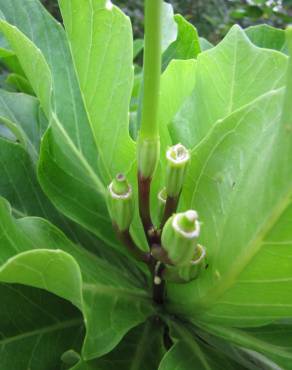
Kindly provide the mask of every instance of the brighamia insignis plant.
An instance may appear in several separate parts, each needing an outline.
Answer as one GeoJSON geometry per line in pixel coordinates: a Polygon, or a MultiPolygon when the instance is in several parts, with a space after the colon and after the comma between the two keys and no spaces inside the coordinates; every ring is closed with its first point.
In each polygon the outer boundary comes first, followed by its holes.
{"type": "Polygon", "coordinates": [[[57,23],[36,0],[0,0],[1,20],[0,57],[6,71],[1,81],[0,100],[0,195],[0,278],[1,282],[0,321],[0,370],[112,369],[143,370],[292,369],[292,60],[292,32],[261,26],[243,30],[235,25],[216,47],[198,37],[196,29],[180,15],[173,15],[171,6],[158,0],[145,0],[144,69],[133,63],[133,56],[144,46],[140,40],[133,42],[130,20],[115,6],[106,0],[59,0],[64,26],[57,23]]]}

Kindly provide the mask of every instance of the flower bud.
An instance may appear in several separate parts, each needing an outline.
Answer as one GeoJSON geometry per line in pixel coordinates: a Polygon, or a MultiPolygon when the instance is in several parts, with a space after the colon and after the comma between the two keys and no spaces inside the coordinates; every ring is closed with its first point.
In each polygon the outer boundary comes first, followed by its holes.
{"type": "Polygon", "coordinates": [[[158,219],[160,223],[163,217],[166,203],[167,197],[166,188],[163,188],[158,194],[157,199],[158,197],[158,219]]]}
{"type": "Polygon", "coordinates": [[[200,229],[200,225],[198,221],[198,217],[197,212],[193,210],[188,211],[183,213],[176,214],[169,218],[164,227],[162,233],[162,244],[163,248],[167,251],[169,259],[173,262],[174,265],[183,265],[189,263],[193,258],[196,251],[197,245],[197,238],[199,237],[200,229]]]}
{"type": "Polygon", "coordinates": [[[205,269],[206,265],[206,251],[204,247],[198,244],[196,254],[192,260],[187,264],[182,266],[178,268],[178,274],[183,281],[189,281],[194,279],[197,278],[201,271],[205,269]]]}
{"type": "Polygon", "coordinates": [[[123,231],[128,230],[132,221],[134,211],[133,202],[132,189],[128,182],[126,178],[123,174],[118,174],[108,187],[109,195],[108,201],[109,209],[110,214],[113,222],[117,227],[119,231],[123,231]]]}
{"type": "Polygon", "coordinates": [[[167,150],[166,157],[167,161],[166,174],[166,191],[168,196],[173,198],[179,196],[183,185],[187,165],[190,160],[190,153],[182,144],[178,144],[171,147],[167,150]]]}
{"type": "Polygon", "coordinates": [[[139,138],[138,143],[138,169],[140,176],[146,179],[148,178],[152,178],[158,162],[159,156],[160,144],[159,139],[152,139],[154,140],[149,139],[139,138]]]}
{"type": "Polygon", "coordinates": [[[191,261],[184,265],[174,266],[166,266],[163,276],[167,281],[177,283],[185,283],[192,280],[196,279],[199,275],[206,267],[206,251],[204,247],[198,244],[197,248],[196,253],[191,261]]]}

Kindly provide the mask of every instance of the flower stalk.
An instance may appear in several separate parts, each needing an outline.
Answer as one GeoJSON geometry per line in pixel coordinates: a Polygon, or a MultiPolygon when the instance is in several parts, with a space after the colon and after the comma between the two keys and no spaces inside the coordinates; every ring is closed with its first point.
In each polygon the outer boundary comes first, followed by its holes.
{"type": "Polygon", "coordinates": [[[160,305],[164,303],[165,295],[165,280],[176,282],[186,282],[197,277],[205,265],[205,249],[196,243],[200,230],[197,213],[192,210],[182,213],[175,214],[184,182],[187,165],[190,160],[190,153],[182,144],[176,144],[168,149],[166,155],[166,181],[165,186],[157,196],[159,225],[154,226],[151,217],[150,200],[151,184],[154,173],[156,169],[160,153],[160,144],[158,118],[161,63],[162,5],[162,0],[145,0],[145,37],[143,79],[143,95],[141,117],[141,126],[137,143],[139,214],[149,246],[149,251],[145,253],[136,245],[130,233],[130,228],[134,213],[132,189],[123,175],[118,175],[109,186],[109,208],[116,234],[118,238],[138,261],[146,263],[151,274],[152,282],[152,297],[154,302],[160,305]]]}
{"type": "Polygon", "coordinates": [[[145,40],[144,55],[143,78],[143,96],[141,118],[141,126],[138,139],[137,153],[138,155],[138,177],[139,199],[139,207],[140,215],[146,235],[149,242],[148,231],[152,226],[150,207],[150,193],[151,181],[158,162],[160,147],[158,119],[159,99],[161,64],[162,17],[162,0],[145,0],[145,40]]]}

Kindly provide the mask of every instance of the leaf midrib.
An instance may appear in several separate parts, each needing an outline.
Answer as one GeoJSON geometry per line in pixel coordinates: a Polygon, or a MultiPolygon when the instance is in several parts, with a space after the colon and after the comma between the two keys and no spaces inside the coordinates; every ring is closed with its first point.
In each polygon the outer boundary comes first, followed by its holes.
{"type": "Polygon", "coordinates": [[[29,331],[23,334],[19,334],[11,337],[0,340],[0,346],[4,345],[4,346],[15,341],[22,340],[30,337],[35,336],[46,334],[56,331],[69,328],[71,327],[78,326],[82,324],[83,320],[79,318],[80,319],[74,319],[63,322],[59,322],[55,324],[46,326],[35,330],[29,331]]]}
{"type": "Polygon", "coordinates": [[[136,300],[137,302],[137,299],[146,301],[150,303],[150,299],[149,296],[146,291],[140,290],[134,288],[127,288],[110,285],[95,282],[93,283],[83,283],[83,290],[92,291],[90,292],[97,293],[101,293],[105,295],[113,296],[113,294],[117,297],[121,297],[126,300],[136,300]]]}
{"type": "Polygon", "coordinates": [[[237,329],[231,329],[223,327],[218,327],[215,325],[211,325],[203,323],[198,323],[201,328],[212,333],[220,337],[225,340],[232,341],[237,345],[240,346],[258,351],[269,352],[275,355],[284,357],[288,358],[292,360],[292,354],[285,350],[283,346],[274,345],[252,336],[252,335],[241,332],[237,329]],[[230,338],[227,336],[230,335],[230,338]]]}
{"type": "Polygon", "coordinates": [[[180,325],[178,323],[172,322],[171,324],[175,330],[178,334],[182,342],[183,341],[188,346],[190,350],[194,352],[197,356],[206,370],[212,370],[203,352],[198,344],[195,340],[192,335],[187,328],[180,325]]]}
{"type": "Polygon", "coordinates": [[[141,364],[144,359],[145,361],[144,355],[145,357],[145,350],[147,350],[147,345],[149,345],[148,341],[149,339],[149,334],[151,334],[151,323],[147,322],[144,328],[140,339],[137,343],[135,352],[133,356],[133,360],[129,370],[138,370],[141,368],[141,364]]]}
{"type": "Polygon", "coordinates": [[[264,221],[251,240],[251,241],[244,250],[245,253],[240,254],[230,270],[226,274],[222,276],[221,283],[209,289],[198,303],[195,309],[197,311],[203,311],[211,308],[212,304],[217,300],[229,289],[237,282],[237,278],[247,266],[252,259],[261,249],[264,244],[265,237],[273,227],[279,218],[291,203],[292,199],[292,188],[290,188],[285,195],[286,196],[281,197],[281,201],[275,206],[271,214],[264,221]]]}

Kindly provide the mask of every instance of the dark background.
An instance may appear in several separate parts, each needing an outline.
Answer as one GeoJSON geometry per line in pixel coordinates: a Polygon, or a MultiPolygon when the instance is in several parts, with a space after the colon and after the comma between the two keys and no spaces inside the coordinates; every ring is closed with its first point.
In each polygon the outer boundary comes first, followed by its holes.
{"type": "MultiPolygon", "coordinates": [[[[180,13],[197,27],[199,34],[213,42],[219,41],[227,32],[230,27],[235,23],[245,27],[252,25],[263,23],[267,23],[274,26],[284,28],[288,24],[292,24],[292,0],[168,0],[173,6],[176,13],[180,13]]],[[[141,37],[143,33],[143,0],[113,0],[112,2],[120,7],[130,16],[132,20],[135,37],[141,37]]],[[[44,4],[53,15],[60,20],[60,16],[57,4],[57,0],[41,0],[44,4]]]]}

